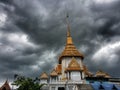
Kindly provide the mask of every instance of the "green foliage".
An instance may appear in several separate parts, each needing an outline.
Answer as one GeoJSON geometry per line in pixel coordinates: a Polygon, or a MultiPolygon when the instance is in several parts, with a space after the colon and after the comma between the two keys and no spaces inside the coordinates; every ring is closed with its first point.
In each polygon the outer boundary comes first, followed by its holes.
{"type": "Polygon", "coordinates": [[[40,90],[44,84],[40,84],[38,83],[38,79],[36,78],[37,79],[28,78],[27,76],[27,78],[23,76],[17,76],[14,82],[14,85],[18,86],[18,89],[16,90],[40,90]]]}

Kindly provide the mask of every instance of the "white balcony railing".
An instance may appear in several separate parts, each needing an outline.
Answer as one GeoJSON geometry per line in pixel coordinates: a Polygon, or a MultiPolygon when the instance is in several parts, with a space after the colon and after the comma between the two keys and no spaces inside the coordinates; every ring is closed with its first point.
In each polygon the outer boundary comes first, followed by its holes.
{"type": "Polygon", "coordinates": [[[84,80],[80,80],[82,81],[60,81],[50,82],[50,84],[83,84],[84,82],[84,80]]]}

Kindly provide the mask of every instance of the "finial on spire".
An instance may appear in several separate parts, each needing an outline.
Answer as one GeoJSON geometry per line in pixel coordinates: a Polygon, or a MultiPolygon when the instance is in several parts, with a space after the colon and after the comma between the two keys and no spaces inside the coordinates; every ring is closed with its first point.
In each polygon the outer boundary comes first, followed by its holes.
{"type": "Polygon", "coordinates": [[[72,38],[70,32],[70,27],[68,19],[69,17],[68,13],[67,12],[66,17],[67,29],[67,40],[66,44],[68,45],[69,44],[73,44],[72,38]]]}
{"type": "Polygon", "coordinates": [[[66,16],[67,28],[67,37],[68,37],[72,36],[70,34],[70,27],[68,19],[69,18],[69,14],[67,12],[66,16]]]}

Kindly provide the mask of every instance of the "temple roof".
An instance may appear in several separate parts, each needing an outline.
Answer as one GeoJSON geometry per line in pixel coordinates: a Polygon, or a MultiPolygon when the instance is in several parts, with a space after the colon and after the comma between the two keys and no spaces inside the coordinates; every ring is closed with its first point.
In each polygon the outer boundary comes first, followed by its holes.
{"type": "Polygon", "coordinates": [[[74,57],[73,57],[69,64],[68,63],[68,68],[66,68],[66,71],[78,71],[83,70],[80,66],[80,65],[74,57]]]}
{"type": "Polygon", "coordinates": [[[91,77],[93,76],[93,72],[92,74],[85,65],[83,65],[85,76],[90,77],[91,77]]]}
{"type": "Polygon", "coordinates": [[[7,80],[6,81],[2,86],[0,89],[3,90],[11,90],[11,89],[7,80]]]}
{"type": "Polygon", "coordinates": [[[60,63],[62,61],[60,60],[64,57],[80,57],[82,60],[84,58],[83,54],[79,52],[73,43],[73,42],[70,32],[70,27],[68,23],[67,28],[67,37],[66,44],[65,48],[59,58],[60,63]]]}
{"type": "Polygon", "coordinates": [[[58,75],[55,69],[53,69],[53,70],[50,74],[50,76],[57,76],[58,75]]]}
{"type": "Polygon", "coordinates": [[[101,70],[98,70],[95,75],[97,77],[103,77],[110,78],[110,75],[107,73],[101,70]]]}
{"type": "Polygon", "coordinates": [[[48,77],[47,73],[43,72],[40,76],[40,79],[48,79],[48,77]]]}
{"type": "Polygon", "coordinates": [[[58,64],[56,68],[56,72],[59,74],[61,74],[62,66],[61,64],[58,64]]]}

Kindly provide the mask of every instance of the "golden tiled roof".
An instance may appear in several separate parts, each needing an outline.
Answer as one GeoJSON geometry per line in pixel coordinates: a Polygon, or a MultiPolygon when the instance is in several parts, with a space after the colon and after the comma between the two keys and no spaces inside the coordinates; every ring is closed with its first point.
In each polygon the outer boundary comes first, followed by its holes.
{"type": "Polygon", "coordinates": [[[98,77],[103,77],[110,78],[111,76],[107,73],[101,70],[100,70],[96,72],[95,76],[98,77]]]}
{"type": "Polygon", "coordinates": [[[67,37],[66,44],[65,48],[59,58],[60,63],[62,58],[67,56],[68,57],[79,57],[83,59],[84,58],[83,54],[78,51],[73,43],[72,38],[70,34],[70,29],[68,24],[68,26],[67,37]]]}
{"type": "Polygon", "coordinates": [[[92,74],[85,65],[83,65],[84,71],[86,77],[92,77],[93,76],[93,72],[92,74]]]}
{"type": "Polygon", "coordinates": [[[47,73],[43,72],[40,76],[40,79],[48,79],[48,77],[47,73]]]}
{"type": "Polygon", "coordinates": [[[61,74],[62,66],[61,64],[58,64],[56,68],[56,72],[59,74],[61,74]]]}
{"type": "Polygon", "coordinates": [[[68,63],[68,68],[66,68],[66,71],[79,71],[84,69],[80,68],[80,65],[74,57],[73,57],[69,64],[68,63]]]}
{"type": "Polygon", "coordinates": [[[53,69],[53,70],[50,74],[50,76],[57,76],[58,75],[55,69],[53,69]]]}

